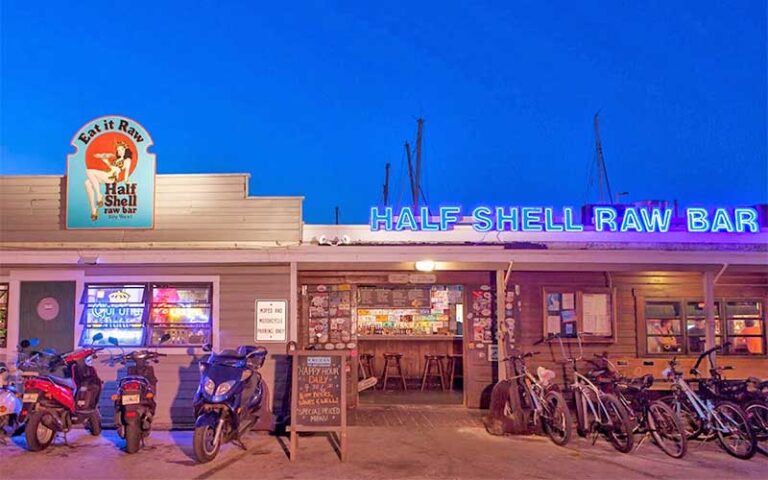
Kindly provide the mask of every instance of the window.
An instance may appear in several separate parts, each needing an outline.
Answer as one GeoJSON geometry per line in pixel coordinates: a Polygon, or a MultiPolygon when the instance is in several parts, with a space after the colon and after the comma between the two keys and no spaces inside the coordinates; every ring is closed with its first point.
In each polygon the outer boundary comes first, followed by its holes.
{"type": "Polygon", "coordinates": [[[152,285],[152,294],[149,325],[149,345],[158,346],[161,338],[166,333],[170,335],[170,339],[166,344],[176,346],[186,346],[203,345],[211,341],[211,285],[187,285],[183,286],[165,285],[152,285]]]}
{"type": "Polygon", "coordinates": [[[764,323],[762,307],[762,302],[746,300],[744,301],[726,301],[726,323],[727,337],[730,344],[728,352],[734,354],[761,355],[765,353],[764,330],[764,323]]]}
{"type": "MultiPolygon", "coordinates": [[[[706,317],[703,301],[686,299],[674,300],[654,300],[644,301],[644,327],[646,339],[646,353],[651,354],[682,354],[697,355],[705,350],[706,326],[706,317]]],[[[762,302],[751,300],[721,300],[715,302],[714,309],[716,345],[722,345],[724,330],[730,345],[723,353],[727,354],[750,355],[765,355],[765,338],[763,308],[762,302]]]]}
{"type": "MultiPolygon", "coordinates": [[[[704,308],[704,302],[686,302],[686,333],[687,337],[688,353],[695,354],[705,351],[706,323],[706,316],[704,308]]],[[[720,310],[720,302],[715,302],[715,322],[716,345],[722,345],[720,310]]]]}
{"type": "Polygon", "coordinates": [[[588,341],[604,342],[613,340],[614,328],[614,302],[612,293],[609,289],[601,288],[579,289],[557,288],[544,288],[544,336],[560,335],[564,338],[576,338],[580,332],[588,341]]]}
{"type": "Polygon", "coordinates": [[[9,289],[8,284],[0,284],[0,348],[7,348],[7,337],[8,333],[7,329],[8,325],[8,301],[9,289]]]}
{"type": "Polygon", "coordinates": [[[132,347],[142,346],[144,342],[145,302],[146,285],[140,285],[89,284],[85,288],[83,303],[85,304],[82,320],[84,327],[80,341],[80,346],[99,345],[106,345],[108,337],[115,337],[121,346],[132,347]],[[104,336],[101,340],[93,341],[93,337],[100,333],[104,336]]]}
{"type": "Polygon", "coordinates": [[[676,353],[683,352],[682,315],[680,302],[662,301],[650,301],[645,304],[645,309],[647,344],[647,353],[676,353]]]}
{"type": "Polygon", "coordinates": [[[82,318],[84,326],[79,345],[108,345],[108,337],[116,337],[122,347],[160,346],[160,340],[165,333],[170,334],[170,340],[161,345],[166,347],[193,346],[202,345],[211,342],[211,302],[212,288],[210,284],[190,284],[186,285],[166,284],[87,284],[82,301],[85,305],[82,318]],[[93,341],[94,336],[100,333],[104,336],[101,340],[93,341]]]}

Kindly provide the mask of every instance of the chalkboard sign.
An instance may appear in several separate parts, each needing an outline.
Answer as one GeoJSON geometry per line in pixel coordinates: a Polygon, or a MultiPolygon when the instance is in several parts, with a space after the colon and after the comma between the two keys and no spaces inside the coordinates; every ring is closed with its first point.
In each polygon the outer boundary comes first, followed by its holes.
{"type": "Polygon", "coordinates": [[[339,439],[339,453],[342,461],[346,460],[347,445],[346,390],[346,370],[347,352],[307,351],[292,352],[293,356],[291,432],[291,460],[295,459],[299,439],[298,432],[337,432],[339,439]]]}

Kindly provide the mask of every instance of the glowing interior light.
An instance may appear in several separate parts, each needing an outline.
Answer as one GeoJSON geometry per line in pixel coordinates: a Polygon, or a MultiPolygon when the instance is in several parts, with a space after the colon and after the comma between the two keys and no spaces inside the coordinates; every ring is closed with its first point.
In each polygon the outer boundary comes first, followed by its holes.
{"type": "Polygon", "coordinates": [[[430,272],[434,271],[435,267],[435,262],[431,260],[421,260],[416,262],[415,267],[417,271],[426,272],[430,272]]]}

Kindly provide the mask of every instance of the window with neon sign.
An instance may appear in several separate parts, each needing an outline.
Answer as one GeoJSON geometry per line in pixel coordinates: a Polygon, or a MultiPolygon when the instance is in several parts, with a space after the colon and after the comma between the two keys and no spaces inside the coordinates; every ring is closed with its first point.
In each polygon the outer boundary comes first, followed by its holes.
{"type": "Polygon", "coordinates": [[[97,345],[108,345],[107,339],[112,336],[118,339],[120,346],[133,347],[142,346],[144,342],[144,331],[146,307],[146,285],[139,284],[123,285],[107,284],[88,284],[85,289],[83,301],[84,305],[82,321],[85,327],[81,336],[80,345],[84,346],[97,345]],[[91,339],[98,333],[102,333],[103,338],[95,342],[91,339]]]}
{"type": "Polygon", "coordinates": [[[149,319],[150,345],[158,345],[160,338],[167,333],[172,337],[163,345],[187,346],[203,345],[210,342],[211,336],[211,288],[210,284],[182,285],[152,285],[151,303],[149,319]]]}
{"type": "Polygon", "coordinates": [[[84,327],[80,342],[81,346],[98,345],[108,345],[108,337],[116,337],[121,346],[131,347],[150,346],[199,346],[211,342],[211,308],[212,286],[207,284],[87,284],[82,299],[84,306],[82,320],[84,327]],[[91,339],[98,333],[102,333],[103,339],[93,343],[91,339]],[[166,333],[170,335],[170,340],[160,344],[160,340],[166,333]]]}

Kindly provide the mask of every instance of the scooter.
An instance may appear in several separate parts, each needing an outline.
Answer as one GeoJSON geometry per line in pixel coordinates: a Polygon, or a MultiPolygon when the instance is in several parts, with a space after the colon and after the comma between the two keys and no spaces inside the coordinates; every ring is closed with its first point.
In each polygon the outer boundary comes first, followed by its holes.
{"type": "MultiPolygon", "coordinates": [[[[120,355],[113,356],[103,362],[113,366],[118,363],[127,366],[127,375],[119,380],[117,392],[111,397],[114,402],[115,414],[114,422],[119,436],[126,440],[126,453],[136,453],[149,435],[156,408],[155,396],[157,381],[152,363],[158,363],[158,358],[168,356],[156,351],[140,350],[125,354],[124,349],[120,355]]],[[[107,341],[114,346],[119,347],[117,338],[111,337],[107,341]]],[[[161,338],[160,343],[164,343],[172,337],[167,333],[161,338]]]]}
{"type": "Polygon", "coordinates": [[[16,375],[12,375],[8,366],[5,362],[0,362],[0,440],[4,442],[6,437],[20,435],[24,430],[26,419],[22,414],[22,402],[19,386],[20,378],[28,374],[20,372],[31,367],[30,356],[26,349],[36,346],[39,342],[37,338],[22,340],[17,347],[16,375]]]}
{"type": "MultiPolygon", "coordinates": [[[[268,350],[259,346],[241,346],[236,350],[224,350],[219,353],[211,353],[207,360],[200,363],[200,383],[194,398],[194,406],[196,419],[193,441],[195,458],[201,463],[209,462],[216,457],[222,444],[232,441],[245,448],[240,438],[255,425],[263,414],[262,408],[266,406],[266,387],[258,370],[263,366],[268,350]]],[[[204,349],[210,352],[210,344],[204,349]]]]}
{"type": "MultiPolygon", "coordinates": [[[[25,432],[27,447],[30,451],[39,451],[47,448],[52,442],[57,432],[66,434],[74,424],[83,424],[92,435],[97,436],[101,434],[101,419],[97,406],[103,383],[92,365],[93,358],[104,347],[89,347],[58,355],[50,349],[44,353],[52,359],[49,363],[49,372],[62,365],[71,378],[64,378],[48,374],[28,379],[24,383],[22,416],[28,416],[25,432]]],[[[93,338],[94,342],[102,339],[104,335],[98,334],[93,338]]]]}

